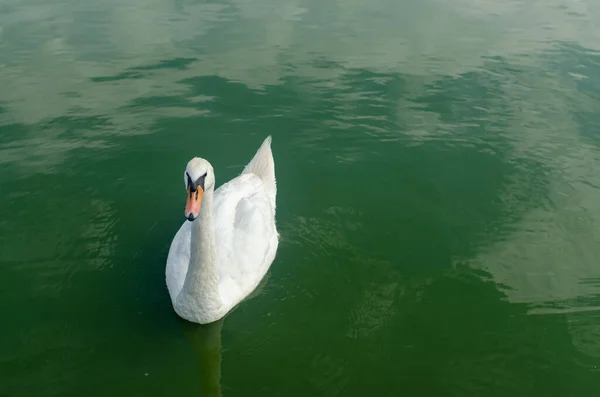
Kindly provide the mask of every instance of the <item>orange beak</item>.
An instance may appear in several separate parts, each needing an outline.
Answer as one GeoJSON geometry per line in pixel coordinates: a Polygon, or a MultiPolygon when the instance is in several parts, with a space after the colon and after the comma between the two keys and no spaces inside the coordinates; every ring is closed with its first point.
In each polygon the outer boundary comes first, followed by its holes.
{"type": "Polygon", "coordinates": [[[185,211],[185,216],[188,220],[192,221],[196,219],[199,215],[201,204],[202,197],[203,193],[203,189],[198,185],[197,190],[192,191],[189,185],[187,189],[188,194],[185,211]]]}

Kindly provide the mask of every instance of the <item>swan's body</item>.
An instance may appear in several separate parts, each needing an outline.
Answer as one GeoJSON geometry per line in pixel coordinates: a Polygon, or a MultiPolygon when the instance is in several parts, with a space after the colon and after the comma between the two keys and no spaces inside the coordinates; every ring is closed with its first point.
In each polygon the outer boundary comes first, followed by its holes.
{"type": "Polygon", "coordinates": [[[219,320],[256,288],[267,272],[275,257],[278,245],[278,235],[275,223],[275,211],[276,185],[273,159],[270,146],[272,137],[267,137],[252,160],[240,175],[214,190],[215,181],[212,166],[205,159],[195,158],[188,163],[185,176],[189,196],[185,214],[188,219],[182,225],[172,241],[166,264],[166,283],[176,314],[189,321],[204,324],[219,320]]]}

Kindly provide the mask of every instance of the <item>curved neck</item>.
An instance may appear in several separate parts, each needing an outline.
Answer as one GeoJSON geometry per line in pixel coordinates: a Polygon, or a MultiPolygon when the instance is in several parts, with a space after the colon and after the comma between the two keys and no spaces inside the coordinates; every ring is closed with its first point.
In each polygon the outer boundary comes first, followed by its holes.
{"type": "Polygon", "coordinates": [[[181,316],[191,321],[203,323],[209,321],[213,314],[221,308],[222,304],[218,289],[218,274],[216,266],[216,248],[213,221],[213,189],[209,189],[203,194],[200,212],[198,218],[191,222],[191,238],[189,266],[182,290],[177,298],[177,305],[181,316]]]}

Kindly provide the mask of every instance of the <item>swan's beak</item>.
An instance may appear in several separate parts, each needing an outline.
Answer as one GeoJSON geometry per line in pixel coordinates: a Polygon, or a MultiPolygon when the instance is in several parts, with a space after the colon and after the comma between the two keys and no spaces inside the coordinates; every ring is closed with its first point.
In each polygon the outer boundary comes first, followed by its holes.
{"type": "Polygon", "coordinates": [[[193,191],[190,185],[187,189],[188,194],[185,211],[185,217],[190,221],[195,220],[199,215],[201,204],[202,196],[204,191],[199,185],[193,191]]]}

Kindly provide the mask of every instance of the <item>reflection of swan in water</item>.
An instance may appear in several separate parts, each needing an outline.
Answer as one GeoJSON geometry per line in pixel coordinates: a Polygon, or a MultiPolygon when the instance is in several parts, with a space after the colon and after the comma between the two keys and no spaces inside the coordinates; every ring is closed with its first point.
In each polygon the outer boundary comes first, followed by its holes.
{"type": "MultiPolygon", "coordinates": [[[[202,325],[190,322],[180,319],[183,329],[184,334],[196,356],[201,387],[201,396],[206,397],[221,397],[221,359],[222,337],[221,333],[226,316],[212,323],[202,325]]],[[[247,301],[260,294],[267,282],[270,274],[268,272],[259,285],[243,302],[247,301]]]]}
{"type": "Polygon", "coordinates": [[[215,322],[205,325],[200,325],[184,321],[183,328],[184,333],[190,344],[197,358],[198,368],[200,377],[201,391],[200,395],[208,397],[221,397],[221,386],[220,382],[221,372],[221,332],[224,320],[223,318],[215,322]]]}

